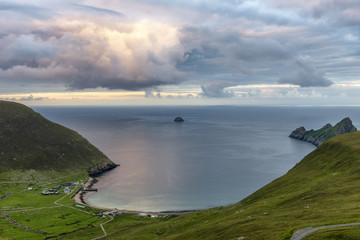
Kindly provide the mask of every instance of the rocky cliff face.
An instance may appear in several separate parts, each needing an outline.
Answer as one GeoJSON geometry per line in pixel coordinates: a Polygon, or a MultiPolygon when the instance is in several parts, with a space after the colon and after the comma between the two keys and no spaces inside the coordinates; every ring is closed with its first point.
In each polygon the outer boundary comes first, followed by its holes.
{"type": "Polygon", "coordinates": [[[327,140],[337,135],[353,132],[357,131],[356,127],[353,124],[349,117],[345,118],[334,126],[334,127],[329,123],[320,129],[316,130],[310,129],[312,130],[307,131],[304,127],[300,127],[295,130],[291,133],[289,137],[309,142],[317,146],[318,146],[327,140]]]}
{"type": "Polygon", "coordinates": [[[102,173],[110,170],[115,168],[120,165],[111,162],[103,162],[93,167],[88,170],[88,175],[92,177],[94,177],[98,176],[102,173]]]}

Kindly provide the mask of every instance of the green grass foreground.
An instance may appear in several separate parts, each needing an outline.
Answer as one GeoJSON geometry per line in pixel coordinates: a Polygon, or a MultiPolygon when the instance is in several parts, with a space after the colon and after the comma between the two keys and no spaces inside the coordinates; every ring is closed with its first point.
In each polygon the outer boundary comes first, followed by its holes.
{"type": "MultiPolygon", "coordinates": [[[[184,214],[176,217],[158,218],[140,217],[134,214],[124,214],[116,216],[112,221],[104,225],[108,235],[102,239],[243,239],[290,239],[295,230],[311,226],[318,226],[345,223],[360,222],[360,131],[335,137],[324,143],[306,157],[285,175],[275,180],[238,203],[230,206],[213,208],[184,214]]],[[[8,213],[13,219],[22,224],[38,230],[45,231],[48,235],[25,231],[11,223],[5,218],[0,218],[0,237],[6,239],[91,239],[104,235],[99,225],[108,220],[71,208],[74,204],[69,198],[65,198],[58,202],[67,206],[29,211],[22,210],[8,213]]],[[[41,196],[39,190],[33,191],[23,191],[29,185],[25,183],[1,184],[0,196],[10,191],[14,193],[8,197],[0,200],[0,212],[10,207],[14,210],[19,209],[57,206],[53,202],[63,196],[41,196]]],[[[344,236],[344,239],[360,239],[359,227],[351,227],[344,229],[328,229],[323,232],[315,232],[307,239],[339,239],[332,236],[344,236]]],[[[84,179],[84,175],[68,177],[78,181],[84,179]]],[[[87,208],[86,211],[93,212],[97,210],[87,208]]]]}

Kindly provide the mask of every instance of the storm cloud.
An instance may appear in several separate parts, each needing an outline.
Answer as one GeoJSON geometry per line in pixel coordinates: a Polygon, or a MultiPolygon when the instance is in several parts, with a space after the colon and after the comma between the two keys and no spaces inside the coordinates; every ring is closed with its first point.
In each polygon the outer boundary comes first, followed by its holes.
{"type": "Polygon", "coordinates": [[[182,61],[184,57],[177,40],[176,29],[165,25],[148,22],[118,24],[116,27],[106,28],[95,22],[82,22],[75,19],[69,20],[57,20],[45,23],[47,27],[38,32],[36,27],[26,35],[21,34],[17,35],[11,34],[4,38],[1,48],[2,54],[0,58],[0,77],[17,80],[26,78],[30,81],[61,81],[73,89],[95,88],[100,87],[112,89],[119,88],[133,90],[159,85],[176,84],[184,80],[184,74],[176,69],[176,64],[182,61]],[[156,33],[161,31],[161,35],[156,33]]]}
{"type": "Polygon", "coordinates": [[[250,84],[291,84],[303,87],[328,87],[343,75],[352,80],[358,75],[357,68],[360,63],[358,47],[359,42],[360,8],[358,1],[350,0],[340,2],[332,0],[318,0],[309,2],[277,0],[267,1],[167,1],[159,0],[147,1],[143,0],[131,1],[82,1],[81,4],[74,1],[35,1],[31,4],[19,0],[0,3],[0,82],[51,83],[62,84],[71,90],[103,88],[111,89],[144,90],[149,97],[153,93],[147,89],[155,89],[160,86],[184,84],[196,84],[201,88],[202,96],[221,98],[229,98],[237,95],[227,87],[250,84]],[[301,56],[308,56],[309,60],[301,56]]]}

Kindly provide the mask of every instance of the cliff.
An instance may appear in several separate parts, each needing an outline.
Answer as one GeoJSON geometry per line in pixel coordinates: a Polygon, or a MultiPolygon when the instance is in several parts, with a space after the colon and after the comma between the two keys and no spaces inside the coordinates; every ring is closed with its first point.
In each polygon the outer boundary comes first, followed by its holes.
{"type": "Polygon", "coordinates": [[[111,162],[103,162],[99,164],[90,168],[88,171],[88,175],[92,177],[95,177],[99,175],[104,172],[108,171],[115,168],[120,165],[111,162]]]}
{"type": "Polygon", "coordinates": [[[50,121],[31,109],[21,104],[12,102],[0,101],[0,165],[1,163],[0,173],[14,170],[27,171],[25,170],[48,171],[55,171],[59,172],[68,171],[89,171],[89,173],[96,172],[97,174],[102,170],[107,170],[116,166],[112,161],[94,146],[78,133],[72,130],[58,124],[50,121]]]}
{"type": "Polygon", "coordinates": [[[292,132],[289,136],[289,137],[309,142],[317,146],[318,146],[327,140],[335,136],[343,134],[357,131],[356,127],[354,126],[353,126],[352,122],[348,116],[347,118],[345,118],[334,126],[333,126],[329,123],[320,129],[316,130],[310,129],[312,130],[307,131],[303,126],[298,128],[292,132]]]}

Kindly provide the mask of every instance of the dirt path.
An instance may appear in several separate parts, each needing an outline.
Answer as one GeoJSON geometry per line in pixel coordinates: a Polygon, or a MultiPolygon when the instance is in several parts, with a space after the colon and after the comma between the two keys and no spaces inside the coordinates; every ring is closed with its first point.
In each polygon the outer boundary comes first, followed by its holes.
{"type": "Polygon", "coordinates": [[[111,219],[105,222],[100,224],[100,226],[104,234],[103,236],[102,234],[102,236],[91,239],[91,240],[95,240],[103,238],[107,236],[107,232],[105,230],[103,226],[104,225],[107,223],[108,223],[114,219],[112,218],[114,217],[110,216],[111,219]]]}

